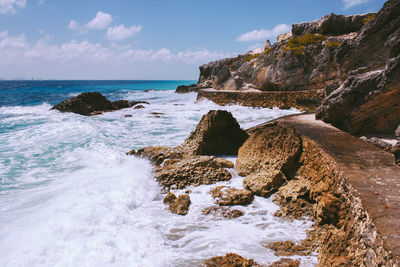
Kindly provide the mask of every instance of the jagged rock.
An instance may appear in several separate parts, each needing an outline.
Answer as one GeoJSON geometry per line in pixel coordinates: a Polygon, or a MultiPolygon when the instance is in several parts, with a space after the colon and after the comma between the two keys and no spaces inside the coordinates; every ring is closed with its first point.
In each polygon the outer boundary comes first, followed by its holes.
{"type": "Polygon", "coordinates": [[[275,202],[279,205],[280,205],[280,209],[274,213],[274,216],[287,218],[290,219],[302,219],[306,217],[312,217],[313,213],[313,206],[309,201],[302,199],[298,199],[295,201],[282,201],[280,202],[276,200],[278,199],[274,199],[275,202]]]}
{"type": "Polygon", "coordinates": [[[269,172],[273,170],[278,170],[283,172],[287,178],[291,178],[296,170],[296,165],[301,153],[301,138],[292,127],[284,127],[274,124],[270,124],[252,134],[240,148],[236,162],[236,168],[239,174],[243,176],[253,173],[262,172],[269,172]]]}
{"type": "Polygon", "coordinates": [[[364,21],[370,16],[374,16],[374,13],[367,13],[369,14],[347,16],[341,15],[330,14],[325,16],[318,20],[311,22],[306,22],[292,25],[292,33],[295,35],[312,34],[337,35],[341,35],[353,32],[358,32],[364,25],[364,21]]]}
{"type": "Polygon", "coordinates": [[[272,263],[269,267],[298,267],[300,264],[300,260],[298,259],[294,260],[294,259],[287,258],[283,258],[277,261],[272,263]]]}
{"type": "Polygon", "coordinates": [[[388,152],[392,152],[392,148],[393,148],[391,144],[384,141],[378,138],[374,137],[368,138],[364,136],[360,137],[361,140],[368,142],[381,149],[388,152]]]}
{"type": "Polygon", "coordinates": [[[221,206],[242,205],[246,205],[250,204],[253,200],[254,198],[251,192],[252,191],[240,189],[224,186],[217,186],[217,187],[211,190],[211,194],[214,199],[216,199],[216,204],[220,205],[221,206]]]}
{"type": "Polygon", "coordinates": [[[400,81],[400,2],[395,0],[388,0],[374,18],[369,20],[355,39],[349,40],[338,48],[335,61],[339,66],[343,82],[338,88],[325,98],[321,106],[316,113],[317,118],[324,120],[343,130],[348,131],[353,134],[378,133],[385,133],[392,134],[400,122],[399,114],[400,110],[400,89],[399,85],[400,81]]]}
{"type": "Polygon", "coordinates": [[[214,162],[220,166],[220,167],[225,168],[234,168],[234,164],[229,160],[222,158],[213,158],[214,162]]]}
{"type": "Polygon", "coordinates": [[[321,224],[329,224],[336,225],[339,216],[340,206],[341,204],[339,199],[330,193],[325,193],[321,196],[317,198],[317,203],[314,207],[314,211],[315,217],[318,223],[321,224]]]}
{"type": "Polygon", "coordinates": [[[293,36],[292,32],[287,32],[289,33],[286,33],[278,35],[277,40],[277,42],[282,42],[287,41],[293,37],[293,36]]]}
{"type": "Polygon", "coordinates": [[[275,251],[275,256],[289,256],[298,255],[302,256],[309,255],[310,253],[305,246],[297,244],[291,241],[276,241],[278,242],[274,242],[264,245],[268,248],[274,251],[275,251]]]}
{"type": "Polygon", "coordinates": [[[286,179],[285,175],[279,170],[275,170],[271,169],[270,171],[264,172],[259,172],[248,175],[243,179],[243,187],[251,192],[255,195],[264,197],[268,197],[274,193],[285,183],[286,179]]]}
{"type": "MultiPolygon", "coordinates": [[[[155,176],[160,185],[166,188],[177,188],[181,189],[191,185],[212,184],[217,182],[230,180],[232,176],[226,169],[224,169],[220,163],[213,160],[212,157],[206,156],[194,156],[181,159],[170,159],[166,160],[163,166],[160,166],[155,169],[155,176]]],[[[156,163],[161,162],[160,156],[156,162],[156,163]]]]}
{"type": "Polygon", "coordinates": [[[103,112],[107,112],[125,108],[131,107],[139,103],[148,103],[144,101],[132,101],[120,100],[112,102],[106,99],[103,95],[98,92],[86,92],[66,100],[52,107],[51,110],[58,110],[62,112],[71,112],[86,116],[99,115],[103,112]]]}
{"type": "Polygon", "coordinates": [[[185,149],[192,152],[197,155],[236,155],[239,148],[248,137],[247,133],[241,129],[235,118],[233,118],[232,114],[229,112],[221,110],[212,110],[203,116],[196,128],[181,146],[185,149]]]}
{"type": "Polygon", "coordinates": [[[270,48],[272,47],[270,40],[266,40],[263,47],[263,51],[265,51],[270,48]]]}
{"type": "Polygon", "coordinates": [[[283,186],[279,188],[279,190],[275,197],[276,202],[281,202],[285,201],[287,202],[292,201],[296,201],[299,199],[303,199],[308,200],[309,198],[309,194],[311,186],[311,181],[307,179],[302,178],[300,179],[295,179],[291,180],[283,186]]]}
{"type": "Polygon", "coordinates": [[[395,135],[398,140],[400,141],[400,125],[396,128],[395,133],[395,135]]]}
{"type": "Polygon", "coordinates": [[[202,213],[205,215],[212,215],[225,218],[231,219],[239,217],[244,215],[244,212],[240,210],[236,209],[230,209],[226,207],[216,206],[211,206],[202,210],[202,213]]]}
{"type": "Polygon", "coordinates": [[[198,90],[204,87],[199,86],[196,84],[192,84],[190,85],[186,85],[188,86],[184,85],[178,86],[175,91],[177,93],[181,93],[179,94],[185,93],[196,92],[200,91],[198,90]]]}
{"type": "Polygon", "coordinates": [[[188,212],[190,204],[191,203],[189,195],[179,195],[177,198],[174,193],[170,192],[165,196],[164,201],[164,203],[169,205],[169,210],[173,213],[180,215],[186,215],[188,212]]]}
{"type": "Polygon", "coordinates": [[[244,258],[239,255],[232,253],[228,253],[224,256],[219,256],[208,259],[204,261],[205,266],[208,267],[259,267],[260,265],[255,262],[253,261],[255,260],[249,259],[249,260],[244,258]]]}

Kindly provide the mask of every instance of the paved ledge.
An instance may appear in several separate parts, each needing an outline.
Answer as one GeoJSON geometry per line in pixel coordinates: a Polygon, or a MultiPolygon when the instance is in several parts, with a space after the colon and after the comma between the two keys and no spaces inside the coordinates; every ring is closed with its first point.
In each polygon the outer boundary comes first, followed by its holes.
{"type": "Polygon", "coordinates": [[[323,90],[290,91],[259,91],[253,90],[243,91],[223,90],[203,89],[198,91],[197,100],[204,98],[214,102],[219,105],[224,105],[237,104],[245,106],[270,108],[277,107],[284,109],[289,109],[290,107],[294,107],[304,111],[313,112],[321,103],[323,96],[323,90]]]}
{"type": "Polygon", "coordinates": [[[328,153],[337,163],[343,176],[353,186],[361,200],[363,206],[370,216],[380,236],[384,241],[384,245],[388,250],[392,252],[395,259],[400,263],[400,167],[394,164],[394,156],[377,148],[372,145],[334,127],[321,121],[315,120],[314,114],[302,114],[300,115],[289,116],[278,119],[281,124],[293,126],[298,133],[318,143],[324,151],[328,153]]]}

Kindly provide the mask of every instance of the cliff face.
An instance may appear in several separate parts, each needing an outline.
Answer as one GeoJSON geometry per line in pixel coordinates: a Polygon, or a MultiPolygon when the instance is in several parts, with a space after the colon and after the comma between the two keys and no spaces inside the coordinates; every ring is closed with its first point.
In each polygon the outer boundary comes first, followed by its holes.
{"type": "Polygon", "coordinates": [[[255,89],[263,91],[287,91],[321,89],[336,87],[340,71],[335,61],[335,55],[340,45],[347,41],[352,39],[373,14],[350,16],[345,16],[330,14],[317,21],[292,25],[292,32],[279,37],[278,42],[271,46],[267,41],[263,53],[250,53],[232,58],[211,62],[200,67],[199,85],[205,87],[212,87],[217,90],[240,90],[255,89]]]}
{"type": "Polygon", "coordinates": [[[400,123],[400,5],[400,1],[392,0],[385,3],[381,10],[361,31],[354,39],[345,41],[338,49],[335,56],[335,61],[339,68],[339,75],[342,81],[339,87],[331,93],[325,98],[316,113],[317,118],[331,123],[337,127],[354,134],[375,133],[394,133],[396,128],[400,123]]]}

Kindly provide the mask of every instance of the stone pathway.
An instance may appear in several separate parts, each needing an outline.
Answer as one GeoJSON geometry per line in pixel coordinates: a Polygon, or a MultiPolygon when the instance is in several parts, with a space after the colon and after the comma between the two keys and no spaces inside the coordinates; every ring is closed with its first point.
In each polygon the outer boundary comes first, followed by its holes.
{"type": "Polygon", "coordinates": [[[331,156],[336,160],[344,177],[351,183],[358,193],[364,207],[369,214],[385,244],[386,248],[391,251],[396,259],[400,262],[400,167],[394,164],[394,156],[377,148],[376,147],[353,136],[321,121],[315,120],[314,114],[302,114],[300,115],[289,116],[278,119],[283,125],[290,125],[294,127],[298,133],[316,142],[331,156]]]}

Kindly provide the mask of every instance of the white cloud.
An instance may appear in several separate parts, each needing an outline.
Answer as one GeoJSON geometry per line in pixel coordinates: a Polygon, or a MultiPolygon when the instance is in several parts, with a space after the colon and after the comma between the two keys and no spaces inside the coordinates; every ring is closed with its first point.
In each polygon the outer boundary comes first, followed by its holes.
{"type": "Polygon", "coordinates": [[[67,27],[68,27],[68,29],[72,30],[76,30],[80,27],[79,26],[78,22],[74,20],[70,20],[70,21],[67,27]]]}
{"type": "Polygon", "coordinates": [[[33,44],[29,43],[24,35],[10,36],[7,31],[2,31],[0,35],[0,69],[4,70],[1,75],[5,78],[22,77],[54,78],[67,79],[102,79],[106,78],[115,79],[152,79],[156,78],[167,79],[195,78],[199,65],[218,59],[233,56],[233,54],[227,54],[206,49],[201,49],[173,52],[167,48],[155,49],[136,49],[129,45],[120,45],[113,43],[107,46],[85,40],[80,41],[73,40],[57,45],[51,43],[51,38],[47,36],[33,44]]]}
{"type": "Polygon", "coordinates": [[[96,16],[86,24],[86,27],[90,29],[104,29],[110,24],[112,20],[112,16],[109,14],[100,11],[98,12],[97,12],[96,16]]]}
{"type": "Polygon", "coordinates": [[[24,8],[26,5],[26,0],[0,0],[0,14],[5,14],[9,13],[11,14],[15,14],[16,10],[16,8],[24,8]]]}
{"type": "Polygon", "coordinates": [[[121,24],[122,25],[111,27],[110,26],[107,30],[107,38],[108,40],[117,41],[125,39],[134,35],[142,31],[143,27],[144,26],[138,25],[134,25],[128,28],[121,24]]]}
{"type": "Polygon", "coordinates": [[[370,0],[342,0],[342,1],[345,6],[344,8],[347,9],[351,8],[351,7],[365,3],[369,1],[370,0]]]}
{"type": "Polygon", "coordinates": [[[290,31],[291,27],[289,25],[285,24],[278,24],[280,25],[276,25],[272,30],[266,29],[254,30],[243,34],[239,36],[236,40],[236,41],[241,42],[256,41],[270,39],[275,38],[279,35],[286,32],[290,31]]]}

